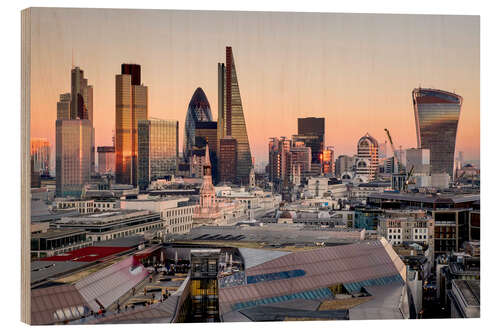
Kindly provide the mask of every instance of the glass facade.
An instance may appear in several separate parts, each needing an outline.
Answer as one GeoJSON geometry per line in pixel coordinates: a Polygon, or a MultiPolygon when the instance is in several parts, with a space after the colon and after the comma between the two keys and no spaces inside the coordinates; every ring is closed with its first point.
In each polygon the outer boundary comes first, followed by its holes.
{"type": "Polygon", "coordinates": [[[321,163],[321,155],[324,149],[325,118],[307,117],[309,118],[298,118],[298,135],[294,137],[294,141],[299,141],[304,142],[306,146],[311,148],[312,158],[311,162],[315,164],[321,163]]]}
{"type": "Polygon", "coordinates": [[[190,101],[187,112],[186,116],[184,132],[184,139],[183,154],[185,161],[189,160],[192,150],[195,145],[196,131],[197,124],[201,122],[212,122],[212,115],[210,105],[206,96],[202,88],[198,87],[195,91],[190,101]]]}
{"type": "Polygon", "coordinates": [[[360,291],[362,287],[380,285],[384,285],[388,284],[397,283],[404,284],[404,282],[402,278],[398,273],[397,275],[389,276],[373,279],[361,281],[349,283],[345,283],[344,286],[346,290],[350,293],[355,293],[360,292],[360,291]]]}
{"type": "Polygon", "coordinates": [[[145,190],[148,186],[150,181],[161,178],[174,174],[177,168],[178,144],[178,121],[154,119],[148,120],[140,120],[138,123],[138,180],[140,189],[145,190]]]}
{"type": "Polygon", "coordinates": [[[454,156],[455,150],[456,136],[462,101],[462,97],[453,93],[434,89],[428,89],[416,88],[412,93],[417,136],[418,148],[430,149],[430,168],[431,173],[448,173],[450,177],[453,177],[454,156]]]}
{"type": "Polygon", "coordinates": [[[56,196],[71,196],[80,197],[84,185],[90,181],[91,150],[92,128],[89,120],[83,120],[76,119],[72,120],[56,120],[56,196]]]}
{"type": "Polygon", "coordinates": [[[226,47],[225,82],[224,88],[225,104],[225,115],[226,135],[234,138],[237,143],[237,153],[236,174],[237,180],[245,184],[248,184],[248,178],[252,164],[251,153],[247,133],[241,98],[232,49],[231,47],[226,47]]]}
{"type": "Polygon", "coordinates": [[[115,85],[116,109],[115,118],[116,134],[116,143],[115,147],[116,153],[116,161],[115,175],[116,183],[137,185],[137,175],[138,133],[137,129],[138,121],[143,120],[147,120],[148,112],[148,91],[146,86],[140,85],[134,85],[132,81],[137,81],[137,64],[132,74],[123,73],[128,71],[129,67],[122,67],[122,75],[116,75],[115,85]]]}
{"type": "Polygon", "coordinates": [[[34,163],[32,172],[36,172],[42,175],[49,175],[50,167],[50,145],[48,140],[44,138],[31,138],[31,157],[34,163]]]}
{"type": "Polygon", "coordinates": [[[298,269],[300,270],[294,270],[277,272],[273,273],[262,274],[250,276],[247,276],[247,284],[250,284],[278,280],[304,276],[307,273],[303,270],[298,269]]]}
{"type": "Polygon", "coordinates": [[[232,310],[236,311],[242,309],[262,305],[277,303],[293,300],[300,299],[309,299],[307,300],[329,298],[333,297],[332,291],[328,288],[321,288],[319,289],[311,290],[307,291],[284,295],[266,298],[244,302],[237,303],[232,306],[232,310]]]}

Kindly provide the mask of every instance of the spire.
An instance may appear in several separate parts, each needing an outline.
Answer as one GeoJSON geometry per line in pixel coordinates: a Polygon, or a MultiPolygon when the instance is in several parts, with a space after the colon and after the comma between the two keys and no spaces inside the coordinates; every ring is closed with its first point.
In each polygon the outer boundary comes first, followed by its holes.
{"type": "Polygon", "coordinates": [[[209,151],[209,147],[207,143],[206,145],[205,154],[205,165],[207,166],[211,166],[210,159],[209,151]]]}

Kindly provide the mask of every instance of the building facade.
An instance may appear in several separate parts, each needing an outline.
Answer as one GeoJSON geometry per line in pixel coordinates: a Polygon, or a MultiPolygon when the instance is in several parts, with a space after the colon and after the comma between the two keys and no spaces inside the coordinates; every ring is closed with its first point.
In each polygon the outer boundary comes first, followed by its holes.
{"type": "Polygon", "coordinates": [[[41,175],[50,175],[50,144],[48,139],[42,138],[31,138],[31,157],[33,160],[33,168],[32,172],[35,172],[41,175]]]}
{"type": "Polygon", "coordinates": [[[322,156],[321,158],[324,148],[325,122],[325,118],[308,117],[306,118],[298,118],[298,135],[294,136],[293,141],[295,142],[300,141],[304,142],[305,146],[310,147],[311,149],[311,163],[316,164],[321,164],[322,156]]]}
{"type": "Polygon", "coordinates": [[[141,72],[140,65],[132,64],[122,64],[121,69],[121,74],[116,75],[115,80],[115,98],[116,102],[115,117],[115,140],[116,160],[115,175],[116,183],[137,185],[138,126],[138,120],[147,120],[148,116],[148,87],[141,84],[141,72]]]}
{"type": "Polygon", "coordinates": [[[238,147],[236,139],[230,137],[226,137],[221,139],[219,145],[219,176],[220,182],[227,182],[231,183],[237,181],[237,165],[238,157],[237,159],[238,150],[237,152],[238,147]]]}
{"type": "Polygon", "coordinates": [[[151,119],[147,120],[140,120],[138,123],[138,183],[141,190],[145,190],[151,181],[175,174],[177,167],[177,158],[179,153],[178,146],[178,139],[179,125],[178,121],[170,120],[151,119]]]}
{"type": "MultiPolygon", "coordinates": [[[[219,89],[219,112],[218,127],[220,127],[218,131],[219,141],[230,136],[236,141],[236,181],[247,185],[250,169],[252,166],[252,159],[241,98],[232,48],[228,46],[226,49],[226,64],[219,64],[218,69],[219,73],[218,77],[219,81],[218,85],[219,89]]],[[[219,144],[219,150],[223,150],[221,141],[219,144]]],[[[219,168],[223,168],[221,160],[219,168]]],[[[221,176],[222,181],[222,172],[220,172],[221,176]]]]}
{"type": "Polygon", "coordinates": [[[101,175],[114,175],[115,171],[115,146],[102,146],[97,148],[98,158],[98,173],[101,175]]]}
{"type": "Polygon", "coordinates": [[[56,120],[56,196],[80,196],[84,185],[90,181],[91,171],[91,160],[92,128],[89,120],[83,120],[76,119],[72,120],[56,120]]]}
{"type": "Polygon", "coordinates": [[[430,149],[430,165],[431,173],[448,173],[449,177],[453,177],[453,172],[455,149],[456,137],[462,102],[462,97],[456,94],[440,90],[418,88],[413,90],[412,94],[417,135],[418,148],[430,149]]]}
{"type": "Polygon", "coordinates": [[[355,165],[355,180],[358,182],[366,182],[373,181],[377,177],[379,166],[378,147],[379,149],[377,140],[367,133],[367,134],[359,139],[357,146],[357,153],[355,165]]]}

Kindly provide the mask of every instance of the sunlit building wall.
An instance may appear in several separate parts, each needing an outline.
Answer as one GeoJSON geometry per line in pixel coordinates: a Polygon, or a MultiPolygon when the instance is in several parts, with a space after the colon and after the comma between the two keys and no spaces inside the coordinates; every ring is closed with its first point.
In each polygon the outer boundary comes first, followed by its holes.
{"type": "Polygon", "coordinates": [[[80,196],[84,185],[89,182],[90,176],[92,133],[92,127],[90,121],[86,119],[73,119],[69,120],[56,120],[56,196],[80,196]]]}
{"type": "Polygon", "coordinates": [[[31,138],[31,158],[33,161],[33,167],[32,172],[36,172],[40,175],[50,175],[50,144],[47,138],[31,138]]]}
{"type": "Polygon", "coordinates": [[[241,98],[237,76],[232,49],[231,47],[226,47],[225,80],[223,96],[225,96],[225,116],[224,120],[226,127],[226,135],[235,139],[237,143],[237,154],[236,174],[238,182],[248,184],[248,178],[252,165],[252,161],[250,148],[241,98]]]}
{"type": "Polygon", "coordinates": [[[101,146],[97,147],[98,159],[98,171],[100,175],[113,175],[115,172],[115,150],[114,146],[101,146]]]}
{"type": "Polygon", "coordinates": [[[412,93],[417,137],[418,148],[430,149],[430,166],[431,174],[438,173],[446,173],[453,178],[453,172],[455,148],[457,130],[462,102],[462,97],[456,94],[436,89],[415,88],[412,93]]]}
{"type": "Polygon", "coordinates": [[[115,177],[117,183],[122,184],[131,184],[137,187],[137,164],[138,144],[137,131],[138,121],[143,120],[147,120],[148,114],[148,88],[140,83],[140,65],[130,64],[122,64],[122,74],[116,75],[115,82],[115,93],[116,103],[115,124],[116,128],[115,135],[116,164],[115,177]]]}
{"type": "Polygon", "coordinates": [[[179,152],[178,146],[179,142],[179,125],[178,121],[170,120],[151,119],[147,120],[140,120],[138,123],[138,181],[140,189],[145,190],[151,181],[175,174],[177,167],[177,159],[179,152]]]}

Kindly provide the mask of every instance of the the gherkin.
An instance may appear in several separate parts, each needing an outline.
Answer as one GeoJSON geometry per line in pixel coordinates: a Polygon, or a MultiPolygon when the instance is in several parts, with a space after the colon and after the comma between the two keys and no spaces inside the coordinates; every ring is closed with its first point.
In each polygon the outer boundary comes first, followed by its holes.
{"type": "Polygon", "coordinates": [[[200,122],[205,122],[212,121],[212,115],[210,105],[206,96],[202,88],[198,87],[195,91],[190,101],[187,112],[186,116],[184,132],[184,140],[183,153],[184,159],[188,160],[195,144],[195,134],[196,124],[200,122]]]}

